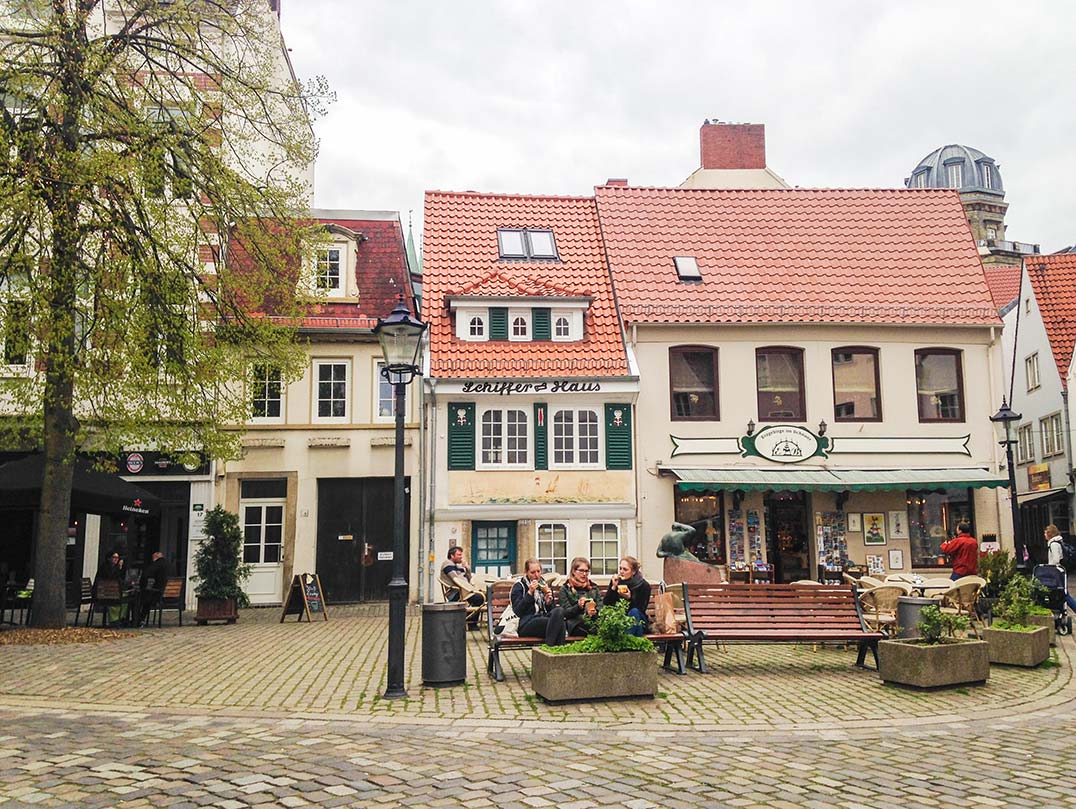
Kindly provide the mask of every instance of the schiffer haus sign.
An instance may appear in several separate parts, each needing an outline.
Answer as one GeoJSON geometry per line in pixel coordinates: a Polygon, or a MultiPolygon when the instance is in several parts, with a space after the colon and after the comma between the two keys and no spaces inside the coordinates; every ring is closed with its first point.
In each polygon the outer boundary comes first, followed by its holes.
{"type": "Polygon", "coordinates": [[[602,391],[602,386],[600,382],[584,382],[572,380],[560,380],[532,382],[526,382],[507,380],[468,382],[462,383],[461,394],[491,394],[505,396],[517,394],[566,393],[597,393],[602,391]]]}

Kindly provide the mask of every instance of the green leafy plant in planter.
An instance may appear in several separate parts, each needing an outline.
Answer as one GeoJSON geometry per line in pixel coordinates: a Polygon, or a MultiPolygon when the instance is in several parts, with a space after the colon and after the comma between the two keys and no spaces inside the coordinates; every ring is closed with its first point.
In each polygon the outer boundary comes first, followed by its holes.
{"type": "Polygon", "coordinates": [[[991,626],[984,630],[984,636],[990,645],[990,662],[1035,667],[1048,657],[1050,640],[1048,627],[1035,625],[1030,618],[1036,605],[1033,600],[1036,589],[1033,582],[1028,578],[1018,575],[1010,580],[1003,591],[994,612],[996,617],[991,626]]]}
{"type": "Polygon", "coordinates": [[[1035,591],[1031,580],[1022,576],[1016,576],[1009,581],[1001,595],[995,611],[996,618],[992,626],[999,629],[1014,631],[1032,631],[1035,627],[1029,623],[1028,619],[1036,605],[1033,599],[1035,591]]]}
{"type": "Polygon", "coordinates": [[[998,550],[980,554],[978,565],[978,574],[986,581],[981,594],[984,599],[997,599],[1011,580],[1017,575],[1016,563],[1015,558],[1005,551],[998,550]]]}
{"type": "Polygon", "coordinates": [[[933,645],[956,640],[955,633],[966,631],[970,625],[968,618],[964,616],[945,613],[936,605],[931,605],[922,609],[917,627],[919,634],[919,639],[922,644],[933,645]]]}
{"type": "Polygon", "coordinates": [[[986,642],[955,636],[969,627],[969,619],[965,616],[943,612],[936,604],[922,608],[917,626],[919,638],[882,640],[879,644],[879,674],[884,682],[923,688],[934,688],[987,681],[989,674],[988,648],[986,642]]]}
{"type": "Polygon", "coordinates": [[[616,604],[602,607],[595,618],[587,617],[586,622],[591,634],[579,641],[558,646],[542,646],[543,651],[553,654],[571,654],[637,651],[650,652],[655,650],[654,644],[648,639],[631,635],[629,631],[635,626],[636,620],[627,614],[628,601],[620,601],[616,604]]]}
{"type": "Polygon", "coordinates": [[[251,573],[251,566],[242,561],[243,536],[237,515],[226,510],[220,506],[216,506],[206,514],[204,525],[205,540],[199,545],[194,558],[196,574],[191,578],[196,584],[195,592],[199,600],[197,621],[203,624],[208,620],[219,618],[233,622],[237,616],[236,608],[249,606],[249,598],[241,586],[251,573]]]}

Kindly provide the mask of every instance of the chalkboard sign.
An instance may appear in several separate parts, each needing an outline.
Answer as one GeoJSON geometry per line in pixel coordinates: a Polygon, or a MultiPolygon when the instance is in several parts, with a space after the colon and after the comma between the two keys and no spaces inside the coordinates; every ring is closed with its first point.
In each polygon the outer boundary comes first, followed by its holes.
{"type": "Polygon", "coordinates": [[[312,621],[312,614],[319,614],[327,621],[328,615],[319,577],[315,574],[296,574],[293,578],[284,606],[281,618],[282,623],[288,615],[297,615],[297,620],[301,621],[305,617],[307,621],[312,621]]]}

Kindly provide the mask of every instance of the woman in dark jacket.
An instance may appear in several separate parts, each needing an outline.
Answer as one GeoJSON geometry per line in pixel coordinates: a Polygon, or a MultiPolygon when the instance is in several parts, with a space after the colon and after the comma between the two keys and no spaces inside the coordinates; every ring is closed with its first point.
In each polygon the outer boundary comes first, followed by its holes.
{"type": "Polygon", "coordinates": [[[623,600],[629,601],[627,615],[636,619],[637,623],[629,633],[640,637],[645,635],[648,627],[647,610],[650,602],[651,590],[650,584],[642,577],[639,562],[634,556],[624,556],[619,562],[617,575],[612,577],[609,587],[604,596],[604,604],[613,605],[623,600]]]}
{"type": "Polygon", "coordinates": [[[513,612],[519,618],[518,633],[519,637],[531,637],[544,638],[547,645],[559,645],[564,643],[566,633],[564,613],[561,607],[555,606],[551,588],[542,578],[542,568],[539,560],[531,558],[525,562],[524,575],[513,587],[510,595],[513,612]]]}
{"type": "Polygon", "coordinates": [[[583,557],[575,557],[571,563],[569,579],[561,588],[559,594],[559,602],[565,616],[567,635],[588,635],[587,618],[596,616],[598,606],[602,598],[600,590],[590,579],[589,575],[591,567],[589,560],[583,557]]]}

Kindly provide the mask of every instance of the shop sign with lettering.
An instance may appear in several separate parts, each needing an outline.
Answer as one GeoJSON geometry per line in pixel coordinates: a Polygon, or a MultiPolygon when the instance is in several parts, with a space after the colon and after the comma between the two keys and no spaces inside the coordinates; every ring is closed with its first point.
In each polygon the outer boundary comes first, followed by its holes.
{"type": "Polygon", "coordinates": [[[807,429],[793,425],[769,425],[750,436],[743,436],[740,440],[744,457],[755,456],[780,463],[797,463],[814,456],[827,457],[826,451],[829,447],[829,441],[824,437],[819,436],[807,429]]]}
{"type": "Polygon", "coordinates": [[[467,382],[463,383],[461,392],[465,394],[492,394],[504,396],[518,394],[596,393],[602,391],[601,382],[587,382],[572,380],[561,380],[530,382],[506,380],[480,382],[467,382]]]}

